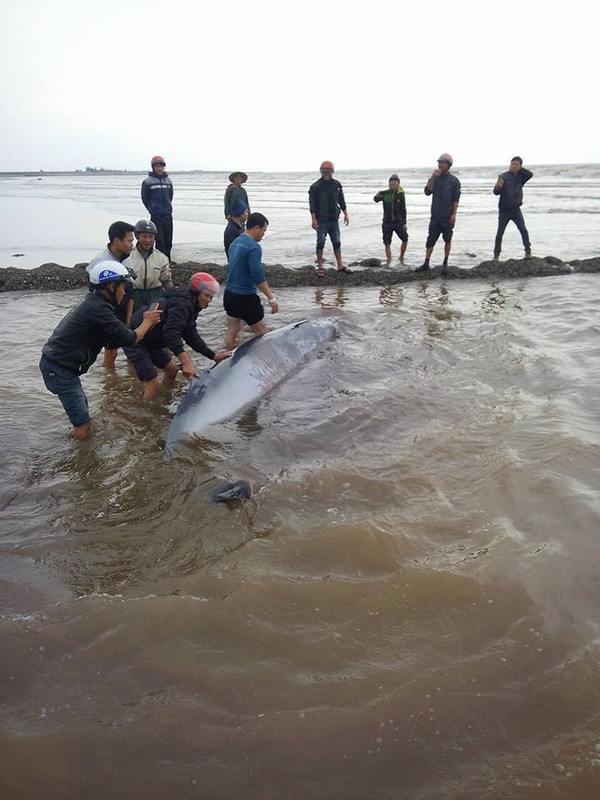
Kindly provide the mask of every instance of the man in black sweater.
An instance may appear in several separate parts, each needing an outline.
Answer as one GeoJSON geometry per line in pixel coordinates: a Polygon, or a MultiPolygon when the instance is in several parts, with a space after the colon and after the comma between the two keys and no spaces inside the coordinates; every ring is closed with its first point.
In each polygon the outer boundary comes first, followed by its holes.
{"type": "Polygon", "coordinates": [[[516,156],[511,159],[509,170],[499,175],[493,190],[494,194],[499,196],[499,211],[498,228],[494,248],[494,260],[498,261],[500,255],[503,235],[509,221],[514,222],[521,236],[526,258],[531,258],[531,245],[528,233],[520,207],[523,201],[523,185],[532,178],[533,173],[522,166],[523,161],[520,156],[516,156]]]}

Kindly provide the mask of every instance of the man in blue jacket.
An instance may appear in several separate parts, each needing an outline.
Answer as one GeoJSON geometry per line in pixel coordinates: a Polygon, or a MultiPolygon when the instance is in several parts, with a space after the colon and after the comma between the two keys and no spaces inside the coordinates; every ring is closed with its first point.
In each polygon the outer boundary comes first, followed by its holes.
{"type": "Polygon", "coordinates": [[[521,236],[526,258],[531,258],[531,244],[528,233],[520,207],[523,201],[523,185],[532,178],[533,173],[522,166],[523,161],[520,156],[516,156],[511,159],[509,170],[499,175],[493,190],[494,194],[499,196],[499,211],[498,226],[494,248],[494,260],[498,262],[501,251],[502,238],[509,221],[513,221],[521,236]]]}
{"type": "Polygon", "coordinates": [[[173,236],[173,219],[172,212],[173,186],[168,174],[165,170],[166,163],[162,156],[154,156],[151,160],[151,170],[142,183],[141,190],[142,201],[150,215],[151,221],[157,226],[156,249],[165,254],[170,261],[173,236]]]}

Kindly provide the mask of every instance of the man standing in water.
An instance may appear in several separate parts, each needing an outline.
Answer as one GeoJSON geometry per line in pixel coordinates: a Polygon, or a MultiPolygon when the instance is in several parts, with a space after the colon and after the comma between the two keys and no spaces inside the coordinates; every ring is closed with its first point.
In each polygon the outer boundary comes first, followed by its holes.
{"type": "Polygon", "coordinates": [[[278,303],[269,286],[261,263],[262,249],[259,243],[265,235],[269,222],[263,214],[254,211],[248,218],[245,232],[232,241],[229,251],[229,267],[223,303],[227,316],[227,333],[224,341],[228,350],[233,349],[238,335],[244,321],[255,334],[265,334],[268,329],[264,319],[263,307],[256,289],[265,294],[273,315],[278,312],[278,303]]]}
{"type": "Polygon", "coordinates": [[[424,193],[428,196],[432,195],[431,215],[427,240],[425,262],[414,272],[424,272],[430,270],[430,259],[436,242],[441,234],[445,243],[444,252],[444,260],[442,266],[441,274],[445,276],[449,273],[448,263],[454,226],[461,192],[461,185],[459,179],[450,173],[450,169],[453,163],[452,155],[444,152],[437,161],[437,168],[430,177],[424,189],[424,193]]]}
{"type": "Polygon", "coordinates": [[[123,264],[134,273],[133,299],[134,311],[149,305],[164,295],[166,290],[173,289],[172,276],[168,258],[154,247],[157,231],[156,225],[152,221],[141,219],[135,225],[135,235],[137,243],[128,259],[123,264]]]}
{"type": "Polygon", "coordinates": [[[383,202],[383,216],[382,229],[387,265],[392,261],[391,244],[393,233],[396,233],[402,242],[399,259],[400,263],[404,266],[404,258],[408,241],[406,206],[404,189],[400,185],[400,180],[398,174],[392,174],[389,179],[389,190],[378,192],[373,198],[375,202],[383,202]]]}
{"type": "Polygon", "coordinates": [[[108,342],[115,348],[127,345],[133,345],[144,337],[146,333],[160,321],[161,311],[146,311],[133,331],[117,318],[116,309],[124,297],[126,284],[132,281],[127,269],[122,265],[112,260],[99,263],[90,270],[89,276],[91,292],[60,322],[44,345],[39,366],[47,389],[58,396],[73,427],[73,436],[77,439],[84,439],[89,435],[91,423],[87,399],[79,376],[87,372],[95,361],[103,346],[108,342]]]}
{"type": "Polygon", "coordinates": [[[320,168],[321,178],[311,185],[309,192],[309,206],[311,215],[312,227],[317,233],[316,252],[316,274],[320,277],[324,277],[323,260],[323,254],[326,237],[329,235],[337,265],[338,272],[348,272],[352,271],[342,264],[340,231],[338,222],[340,210],[344,213],[344,225],[350,224],[341,183],[333,178],[334,166],[332,162],[326,160],[321,163],[320,168]]]}
{"type": "Polygon", "coordinates": [[[511,159],[509,170],[499,175],[493,190],[494,194],[499,196],[499,210],[498,227],[494,247],[494,260],[498,262],[501,251],[502,238],[509,221],[513,221],[521,236],[526,258],[531,258],[531,245],[528,233],[520,207],[523,201],[523,185],[532,178],[533,173],[522,166],[523,161],[520,156],[516,156],[511,159]]]}
{"type": "MultiPolygon", "coordinates": [[[[119,264],[127,260],[133,250],[134,242],[134,226],[121,220],[111,224],[108,230],[109,244],[91,260],[86,269],[89,275],[95,266],[103,262],[113,260],[119,264]]],[[[119,320],[128,326],[133,310],[133,285],[129,282],[125,282],[125,290],[121,301],[116,308],[116,314],[119,320]]],[[[118,350],[106,346],[103,359],[103,366],[108,369],[114,369],[118,350]]],[[[133,268],[127,267],[129,274],[133,279],[137,276],[133,268]]],[[[91,283],[89,288],[93,291],[94,287],[91,283]]]]}
{"type": "Polygon", "coordinates": [[[151,160],[151,170],[142,183],[141,190],[142,201],[150,215],[151,220],[157,227],[156,249],[165,254],[170,262],[173,236],[173,218],[172,214],[173,184],[166,170],[166,163],[162,156],[154,156],[151,160]]]}

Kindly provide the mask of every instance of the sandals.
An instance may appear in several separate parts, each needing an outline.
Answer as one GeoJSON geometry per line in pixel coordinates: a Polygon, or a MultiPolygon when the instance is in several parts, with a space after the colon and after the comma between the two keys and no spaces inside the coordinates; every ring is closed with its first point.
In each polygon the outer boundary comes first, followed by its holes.
{"type": "Polygon", "coordinates": [[[325,276],[325,272],[323,268],[324,267],[318,266],[315,268],[316,276],[319,277],[323,277],[325,276]]]}
{"type": "Polygon", "coordinates": [[[339,272],[351,273],[352,272],[348,267],[344,266],[336,270],[339,272]]]}

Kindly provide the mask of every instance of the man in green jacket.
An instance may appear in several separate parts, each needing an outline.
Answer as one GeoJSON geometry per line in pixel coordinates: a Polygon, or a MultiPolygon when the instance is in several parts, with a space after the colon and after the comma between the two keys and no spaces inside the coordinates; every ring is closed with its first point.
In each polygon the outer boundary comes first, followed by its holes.
{"type": "Polygon", "coordinates": [[[389,189],[378,192],[373,198],[375,202],[383,202],[383,212],[382,231],[387,263],[389,265],[392,259],[391,244],[393,233],[396,233],[402,242],[399,258],[400,263],[404,266],[404,259],[408,241],[406,207],[404,190],[400,185],[400,180],[398,175],[394,173],[389,177],[389,189]]]}

